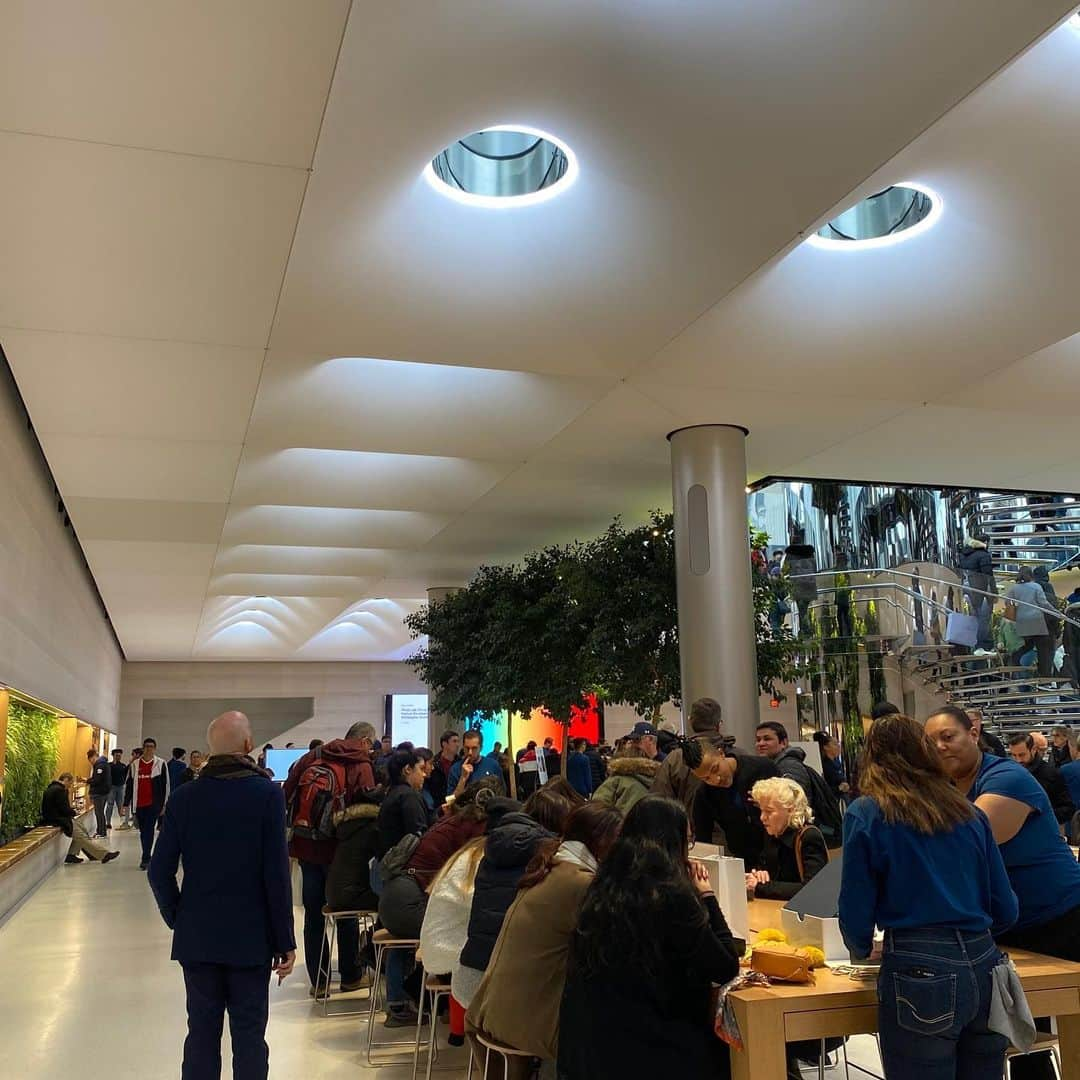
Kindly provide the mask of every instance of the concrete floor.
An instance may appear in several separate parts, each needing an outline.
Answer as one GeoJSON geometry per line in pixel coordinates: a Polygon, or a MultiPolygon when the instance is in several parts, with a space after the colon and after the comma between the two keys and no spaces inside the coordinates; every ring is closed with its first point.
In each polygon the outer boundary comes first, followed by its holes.
{"type": "MultiPolygon", "coordinates": [[[[114,832],[112,844],[123,854],[109,865],[61,866],[0,929],[0,1077],[21,1080],[159,1080],[178,1077],[186,1026],[183,985],[179,967],[169,959],[170,933],[161,920],[138,861],[138,838],[135,832],[114,832]]],[[[408,1064],[369,1068],[365,1062],[366,1026],[361,1016],[332,1015],[335,1010],[362,1007],[365,994],[333,999],[326,1019],[310,997],[300,955],[295,972],[281,987],[271,986],[270,1075],[276,1078],[318,1077],[322,1080],[401,1080],[412,1075],[411,1049],[408,1064]]],[[[858,1037],[849,1043],[849,1059],[880,1071],[872,1038],[858,1037]]],[[[444,1049],[437,1066],[455,1066],[435,1074],[447,1078],[465,1076],[465,1052],[444,1049]]],[[[376,1024],[376,1039],[403,1037],[376,1024]]],[[[223,1075],[231,1075],[226,1032],[223,1075]]],[[[302,924],[302,910],[296,909],[297,937],[302,924]]],[[[837,1080],[843,1070],[829,1069],[826,1075],[837,1080]]],[[[440,1027],[440,1041],[445,1044],[446,1027],[440,1027]]],[[[852,1080],[864,1075],[852,1069],[852,1080]]]]}

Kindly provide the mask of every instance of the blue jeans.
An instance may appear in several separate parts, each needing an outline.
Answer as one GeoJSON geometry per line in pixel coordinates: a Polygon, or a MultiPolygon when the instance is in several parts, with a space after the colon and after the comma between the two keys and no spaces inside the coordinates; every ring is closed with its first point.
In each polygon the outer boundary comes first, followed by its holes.
{"type": "Polygon", "coordinates": [[[267,1080],[269,1052],[265,1037],[268,1014],[268,993],[271,971],[269,967],[234,967],[211,963],[183,964],[187,999],[188,1035],[184,1045],[181,1080],[219,1080],[221,1073],[221,1044],[225,1011],[228,1010],[232,1052],[232,1075],[235,1080],[267,1080]]]}
{"type": "Polygon", "coordinates": [[[885,948],[878,982],[879,1028],[883,1063],[888,1080],[1001,1080],[1008,1039],[987,1029],[993,969],[1001,960],[1000,952],[989,933],[972,933],[938,928],[886,931],[885,948]]]}
{"type": "Polygon", "coordinates": [[[409,1001],[404,982],[411,964],[412,956],[406,949],[395,949],[385,953],[386,993],[386,1000],[388,1008],[406,1006],[409,1001]]]}
{"type": "Polygon", "coordinates": [[[125,788],[124,785],[120,785],[111,787],[106,806],[106,826],[110,828],[114,806],[121,821],[124,817],[123,809],[124,805],[125,788]]]}

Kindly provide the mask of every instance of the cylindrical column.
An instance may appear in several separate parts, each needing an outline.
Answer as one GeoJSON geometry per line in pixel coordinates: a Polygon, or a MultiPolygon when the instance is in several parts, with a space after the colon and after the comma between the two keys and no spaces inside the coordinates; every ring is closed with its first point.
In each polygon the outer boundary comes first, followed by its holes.
{"type": "Polygon", "coordinates": [[[740,747],[751,749],[759,720],[755,632],[750,565],[746,492],[745,428],[731,425],[702,425],[675,430],[668,437],[671,445],[681,680],[685,715],[693,701],[704,696],[714,697],[722,705],[724,732],[734,735],[740,747]]]}
{"type": "MultiPolygon", "coordinates": [[[[435,712],[431,705],[431,692],[429,687],[429,716],[428,720],[429,738],[428,744],[435,754],[439,753],[439,740],[442,734],[449,728],[457,729],[461,726],[456,724],[449,715],[435,712]]],[[[457,590],[453,587],[428,587],[426,591],[429,604],[444,599],[457,590]]]]}

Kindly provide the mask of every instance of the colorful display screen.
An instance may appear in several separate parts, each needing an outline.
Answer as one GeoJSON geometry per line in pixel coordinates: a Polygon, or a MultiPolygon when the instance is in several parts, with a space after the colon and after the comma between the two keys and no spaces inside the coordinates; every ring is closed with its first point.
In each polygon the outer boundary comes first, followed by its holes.
{"type": "MultiPolygon", "coordinates": [[[[552,738],[557,746],[562,746],[562,727],[544,708],[536,708],[526,717],[515,713],[511,721],[505,709],[488,720],[477,714],[468,720],[465,727],[480,730],[482,735],[482,753],[489,753],[497,741],[506,749],[509,745],[512,754],[525,747],[530,740],[542,746],[546,738],[552,738]]],[[[601,710],[595,694],[585,695],[586,705],[573,709],[568,734],[569,739],[584,737],[594,744],[599,742],[601,735],[601,710]]]]}

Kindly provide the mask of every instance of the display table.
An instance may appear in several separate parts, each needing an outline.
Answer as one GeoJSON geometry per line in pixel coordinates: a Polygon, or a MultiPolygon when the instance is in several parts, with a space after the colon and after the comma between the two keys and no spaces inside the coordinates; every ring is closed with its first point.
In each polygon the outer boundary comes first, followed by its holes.
{"type": "MultiPolygon", "coordinates": [[[[870,1033],[877,1031],[877,1003],[875,982],[857,981],[825,969],[817,969],[815,986],[777,985],[767,988],[749,988],[730,995],[745,1049],[731,1052],[733,1080],[786,1080],[785,1042],[870,1033]]],[[[1063,1077],[1080,1077],[1080,964],[1009,948],[1034,1016],[1057,1016],[1063,1077]]],[[[748,905],[752,931],[779,927],[782,901],[755,900],[748,905]]]]}

